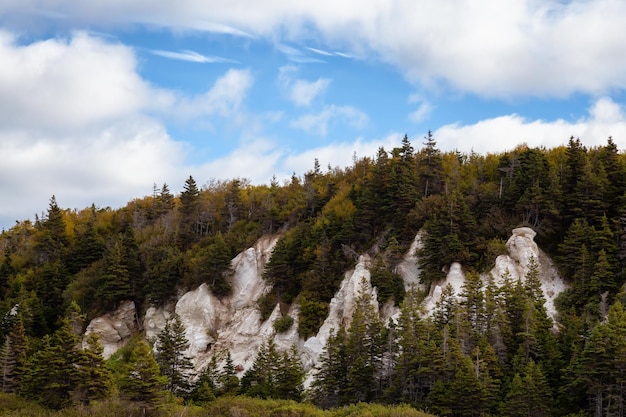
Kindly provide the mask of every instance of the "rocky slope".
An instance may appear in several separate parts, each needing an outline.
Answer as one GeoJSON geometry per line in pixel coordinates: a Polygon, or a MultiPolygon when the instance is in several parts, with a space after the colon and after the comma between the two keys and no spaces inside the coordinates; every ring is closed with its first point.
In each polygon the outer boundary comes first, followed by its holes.
{"type": "MultiPolygon", "coordinates": [[[[298,305],[292,305],[288,314],[295,319],[294,325],[287,333],[275,334],[272,324],[281,315],[278,304],[267,320],[263,321],[256,303],[258,299],[270,289],[262,278],[262,271],[279,237],[269,236],[261,239],[251,248],[241,253],[233,260],[232,295],[219,299],[210,293],[205,284],[182,295],[174,305],[149,308],[140,323],[135,316],[134,305],[130,302],[125,303],[116,311],[91,321],[86,333],[99,333],[104,349],[104,353],[107,358],[127,342],[134,333],[142,330],[147,339],[155,338],[173,312],[180,316],[186,328],[186,335],[190,343],[188,355],[193,358],[196,370],[202,369],[214,354],[228,350],[239,372],[248,369],[253,363],[258,347],[271,336],[280,349],[287,349],[295,344],[300,352],[305,369],[310,370],[314,367],[332,330],[338,328],[341,323],[348,325],[358,296],[363,292],[368,292],[377,308],[376,289],[371,287],[369,269],[371,260],[365,255],[360,257],[354,269],[346,273],[339,289],[330,304],[329,314],[316,335],[304,341],[297,335],[298,305]]],[[[566,288],[552,262],[534,243],[535,232],[531,228],[517,228],[505,245],[509,254],[499,256],[491,273],[496,282],[501,282],[507,272],[513,280],[525,277],[530,260],[533,256],[539,263],[540,276],[549,314],[555,318],[554,298],[566,288]]],[[[450,283],[458,296],[465,278],[461,264],[452,264],[445,280],[432,285],[424,302],[425,314],[430,314],[441,297],[442,289],[450,283]]],[[[419,270],[415,253],[421,244],[421,234],[418,234],[397,270],[404,280],[406,289],[419,285],[419,270]]],[[[379,313],[384,320],[398,315],[399,311],[397,307],[386,304],[379,313]]],[[[483,282],[487,281],[489,275],[483,275],[483,282]]]]}

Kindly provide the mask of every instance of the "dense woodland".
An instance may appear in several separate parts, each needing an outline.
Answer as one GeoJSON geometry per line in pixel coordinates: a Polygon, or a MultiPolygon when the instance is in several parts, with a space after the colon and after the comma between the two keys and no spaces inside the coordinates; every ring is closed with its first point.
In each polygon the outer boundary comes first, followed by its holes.
{"type": "MultiPolygon", "coordinates": [[[[361,402],[408,405],[443,416],[563,416],[567,415],[622,416],[626,414],[626,275],[626,157],[609,137],[605,146],[589,149],[572,136],[566,146],[549,149],[520,146],[510,152],[483,155],[440,151],[430,132],[417,151],[406,135],[399,148],[379,150],[375,157],[354,157],[350,168],[322,168],[316,159],[310,172],[281,183],[273,179],[269,185],[251,185],[248,180],[210,181],[200,187],[191,175],[176,196],[167,184],[155,185],[151,194],[117,209],[93,206],[80,210],[63,209],[52,195],[48,209],[32,221],[20,221],[0,235],[0,389],[57,409],[111,398],[150,409],[173,397],[203,405],[234,394],[311,402],[325,409],[361,402]],[[317,333],[345,271],[353,267],[359,254],[368,253],[372,260],[372,284],[377,287],[379,303],[394,301],[402,310],[398,322],[382,323],[364,291],[349,327],[336,329],[329,341],[310,389],[303,390],[304,372],[295,351],[281,352],[269,341],[261,347],[253,367],[239,377],[226,351],[198,375],[192,375],[183,326],[175,316],[155,341],[136,339],[105,363],[97,337],[88,339],[84,350],[78,341],[89,319],[116,308],[123,300],[134,300],[140,315],[148,306],[168,302],[180,292],[205,283],[218,297],[229,294],[230,260],[267,233],[281,236],[263,275],[274,289],[258,303],[266,318],[277,303],[299,303],[298,333],[305,338],[317,333]],[[538,243],[556,262],[569,288],[557,301],[559,323],[553,323],[546,312],[536,263],[523,282],[507,279],[501,287],[479,277],[491,269],[512,229],[521,226],[533,227],[538,243]],[[432,317],[424,318],[419,306],[424,294],[417,290],[406,292],[395,268],[419,231],[423,231],[423,248],[418,252],[423,284],[441,280],[452,262],[461,262],[468,279],[459,297],[453,297],[448,288],[432,317]]],[[[294,319],[286,315],[274,324],[277,333],[293,326],[294,319]]]]}

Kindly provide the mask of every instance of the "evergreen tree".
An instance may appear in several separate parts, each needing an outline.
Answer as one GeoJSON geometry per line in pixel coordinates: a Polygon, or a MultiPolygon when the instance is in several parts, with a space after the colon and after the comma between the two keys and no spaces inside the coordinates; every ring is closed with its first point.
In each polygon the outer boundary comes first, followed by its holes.
{"type": "Polygon", "coordinates": [[[159,367],[152,350],[146,342],[140,340],[134,345],[129,357],[128,362],[124,365],[122,374],[119,383],[120,392],[123,398],[138,403],[145,409],[151,409],[157,406],[164,396],[164,391],[167,384],[167,378],[161,375],[159,367]]]}
{"type": "Polygon", "coordinates": [[[86,339],[87,347],[79,352],[78,363],[74,364],[77,368],[77,383],[72,395],[74,402],[78,402],[83,404],[87,404],[95,400],[99,400],[107,398],[111,394],[113,383],[113,377],[111,372],[107,367],[103,357],[103,348],[96,333],[90,333],[86,339]]]}
{"type": "Polygon", "coordinates": [[[235,366],[230,353],[227,349],[225,363],[221,373],[219,376],[220,388],[220,395],[234,395],[238,393],[240,386],[240,381],[236,374],[235,366]]]}
{"type": "Polygon", "coordinates": [[[6,337],[4,343],[0,356],[0,376],[1,380],[0,389],[3,392],[13,393],[18,391],[23,375],[26,370],[25,367],[27,347],[27,340],[22,318],[22,314],[18,311],[15,316],[15,320],[9,333],[6,337]]]}
{"type": "Polygon", "coordinates": [[[371,401],[376,393],[384,348],[384,341],[383,325],[379,318],[378,313],[371,297],[367,291],[366,282],[362,280],[359,297],[356,302],[356,307],[347,334],[345,351],[346,360],[349,365],[346,377],[346,396],[353,402],[364,402],[371,401]]]}
{"type": "Polygon", "coordinates": [[[345,329],[342,325],[335,333],[331,332],[320,357],[314,380],[311,385],[312,397],[314,403],[323,408],[330,408],[339,406],[345,404],[345,399],[347,383],[348,364],[346,354],[346,333],[345,329]]]}
{"type": "Polygon", "coordinates": [[[506,395],[505,401],[501,404],[501,411],[502,415],[524,417],[528,416],[547,417],[552,415],[552,408],[553,400],[550,388],[543,374],[540,366],[531,360],[527,365],[522,375],[518,373],[514,376],[509,390],[506,395]]]}
{"type": "Polygon", "coordinates": [[[205,368],[200,372],[191,394],[191,398],[194,402],[205,403],[212,401],[216,399],[216,394],[218,390],[219,376],[220,378],[217,361],[217,356],[213,355],[205,368]]]}
{"type": "Polygon", "coordinates": [[[101,277],[96,291],[96,295],[102,302],[106,309],[113,309],[117,308],[117,303],[124,300],[132,298],[131,280],[126,261],[123,244],[121,235],[116,241],[114,245],[109,252],[106,262],[105,274],[101,277]]]}
{"type": "Polygon", "coordinates": [[[57,203],[55,196],[53,195],[50,200],[46,218],[42,221],[38,222],[39,230],[35,240],[35,248],[38,254],[38,262],[43,263],[62,259],[65,255],[70,242],[68,237],[66,225],[63,212],[57,203]]]}
{"type": "Polygon", "coordinates": [[[605,322],[598,323],[593,330],[583,352],[582,365],[582,376],[588,387],[589,401],[592,406],[591,410],[595,416],[599,417],[607,415],[622,415],[626,401],[623,388],[624,381],[623,377],[626,373],[626,312],[621,302],[617,301],[610,309],[605,322]]]}
{"type": "Polygon", "coordinates": [[[9,247],[8,244],[4,251],[2,262],[0,265],[0,299],[4,299],[6,293],[8,288],[10,279],[14,275],[16,271],[12,264],[11,255],[12,250],[10,245],[9,247]]]}
{"type": "Polygon", "coordinates": [[[21,391],[24,396],[56,410],[72,404],[72,394],[81,384],[81,376],[78,367],[81,362],[81,356],[79,352],[80,341],[73,329],[73,318],[65,317],[62,325],[52,336],[46,335],[42,341],[42,347],[29,357],[25,366],[26,371],[22,378],[21,391]]]}
{"type": "Polygon", "coordinates": [[[96,214],[96,207],[92,204],[90,216],[82,231],[77,234],[76,242],[73,246],[67,261],[69,273],[74,274],[87,267],[93,263],[101,259],[105,253],[106,248],[102,238],[98,235],[95,224],[96,214]]]}
{"type": "Polygon", "coordinates": [[[192,287],[203,283],[207,284],[213,293],[219,296],[227,295],[231,291],[231,286],[228,280],[232,258],[230,250],[220,232],[207,240],[208,244],[200,248],[192,261],[191,271],[194,275],[192,280],[187,284],[192,287]]]}
{"type": "Polygon", "coordinates": [[[185,335],[185,328],[178,314],[174,314],[174,316],[167,321],[164,328],[157,336],[157,352],[156,359],[162,373],[167,379],[166,389],[174,395],[184,397],[189,395],[191,388],[191,371],[193,367],[191,360],[185,353],[189,347],[189,342],[185,335]]]}
{"type": "Polygon", "coordinates": [[[302,397],[303,387],[304,372],[298,358],[298,354],[295,348],[288,352],[279,352],[273,340],[269,339],[266,343],[262,344],[259,348],[253,365],[244,375],[241,381],[241,390],[243,394],[264,398],[287,399],[299,401],[302,397]]]}
{"type": "Polygon", "coordinates": [[[191,175],[185,182],[183,191],[180,195],[180,202],[179,211],[181,215],[180,224],[178,235],[178,242],[183,250],[187,248],[196,240],[196,228],[198,217],[199,195],[199,191],[195,181],[191,175]]]}
{"type": "Polygon", "coordinates": [[[429,130],[424,143],[425,147],[423,151],[424,155],[424,160],[425,170],[421,175],[421,179],[424,185],[424,197],[441,192],[441,175],[443,170],[440,152],[436,145],[437,143],[431,131],[429,130]]]}

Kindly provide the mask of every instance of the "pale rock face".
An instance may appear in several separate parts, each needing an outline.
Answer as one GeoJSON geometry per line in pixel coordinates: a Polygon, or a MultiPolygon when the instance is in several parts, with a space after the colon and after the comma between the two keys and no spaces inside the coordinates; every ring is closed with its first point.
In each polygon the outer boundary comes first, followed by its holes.
{"type": "Polygon", "coordinates": [[[423,247],[423,234],[421,230],[417,234],[408,251],[401,262],[397,267],[396,272],[403,278],[405,289],[407,291],[413,287],[422,287],[419,281],[420,271],[418,263],[417,251],[423,247]]]}
{"type": "MultiPolygon", "coordinates": [[[[146,337],[154,339],[164,327],[167,320],[175,313],[181,317],[190,345],[187,355],[193,359],[196,371],[203,369],[213,356],[228,350],[235,365],[241,371],[252,367],[259,346],[271,337],[279,349],[286,350],[294,346],[298,348],[304,368],[308,372],[305,386],[311,382],[314,369],[332,332],[337,330],[342,324],[348,328],[359,296],[363,294],[371,296],[372,304],[378,309],[376,289],[371,287],[370,274],[370,258],[366,255],[361,256],[353,270],[346,272],[339,289],[329,304],[329,314],[317,334],[303,341],[297,333],[300,306],[294,303],[286,313],[294,318],[294,324],[286,333],[276,334],[273,325],[274,321],[281,317],[280,306],[276,306],[268,319],[263,321],[256,303],[258,299],[270,289],[262,277],[263,270],[277,241],[277,236],[263,237],[251,248],[241,253],[232,261],[233,273],[231,280],[232,296],[220,298],[213,296],[205,284],[182,295],[174,305],[148,309],[142,324],[146,337]]],[[[535,232],[528,228],[519,228],[514,230],[506,246],[509,254],[499,256],[490,274],[500,284],[507,270],[513,280],[525,276],[531,256],[539,261],[540,276],[549,314],[554,317],[554,298],[566,288],[549,258],[534,243],[535,232]]],[[[134,304],[125,304],[114,313],[93,320],[87,331],[99,333],[107,357],[124,345],[132,333],[139,331],[135,322],[134,304]]],[[[432,285],[424,304],[425,314],[431,314],[445,287],[450,284],[457,295],[461,292],[465,277],[461,265],[453,263],[444,281],[432,285]]],[[[422,245],[422,234],[420,231],[396,271],[402,276],[406,289],[420,287],[417,251],[422,245]]],[[[380,311],[381,319],[398,318],[399,308],[387,302],[380,311]]],[[[485,274],[482,278],[485,284],[489,277],[485,274]]]]}
{"type": "MultiPolygon", "coordinates": [[[[103,355],[105,359],[110,358],[117,350],[125,345],[135,333],[139,330],[136,315],[135,304],[131,301],[125,301],[113,312],[92,320],[86,329],[85,336],[94,333],[98,334],[100,338],[100,343],[103,347],[103,355]]],[[[83,348],[87,347],[85,341],[83,341],[83,348]]]]}
{"type": "Polygon", "coordinates": [[[194,359],[196,370],[202,369],[213,355],[225,350],[229,350],[234,364],[246,369],[252,364],[259,346],[273,334],[272,322],[280,316],[279,310],[275,309],[269,319],[262,323],[261,313],[255,304],[259,297],[269,291],[269,287],[262,277],[262,272],[278,239],[277,235],[262,238],[251,248],[239,254],[232,262],[233,274],[231,278],[232,295],[228,297],[218,298],[211,293],[206,285],[202,285],[195,290],[185,294],[176,302],[175,311],[180,317],[186,329],[186,336],[190,343],[187,355],[194,359]]]}
{"type": "Polygon", "coordinates": [[[341,284],[340,288],[330,302],[328,316],[320,328],[316,336],[312,336],[304,343],[303,350],[303,363],[306,369],[313,366],[318,360],[331,333],[337,330],[342,324],[348,328],[355,308],[358,297],[362,294],[372,296],[372,303],[377,307],[378,305],[375,290],[371,287],[369,265],[370,259],[366,254],[360,257],[355,269],[346,273],[344,279],[341,284]]]}
{"type": "Polygon", "coordinates": [[[463,284],[465,281],[465,276],[459,263],[453,263],[450,267],[449,271],[445,279],[441,283],[432,283],[430,294],[424,299],[423,305],[428,315],[432,314],[437,304],[441,299],[443,291],[448,285],[452,286],[455,295],[460,294],[463,284]]]}
{"type": "MultiPolygon", "coordinates": [[[[557,296],[566,289],[566,284],[559,275],[557,270],[550,258],[540,249],[534,241],[536,232],[527,227],[513,229],[512,235],[505,245],[510,255],[501,255],[497,257],[494,267],[491,272],[496,284],[501,285],[504,279],[504,276],[508,273],[514,282],[520,279],[524,280],[527,273],[528,273],[530,260],[533,258],[538,262],[539,268],[539,278],[541,282],[541,287],[546,301],[545,306],[549,316],[556,320],[556,309],[554,305],[554,301],[557,296]]],[[[483,277],[484,282],[487,277],[483,277]]]]}
{"type": "MultiPolygon", "coordinates": [[[[566,289],[566,285],[559,275],[553,263],[547,255],[539,249],[534,240],[537,232],[527,227],[513,229],[510,239],[506,243],[506,247],[509,254],[498,256],[490,273],[497,285],[503,285],[504,277],[508,274],[513,282],[519,279],[524,280],[529,268],[530,259],[535,258],[539,266],[539,277],[546,302],[545,307],[550,317],[556,320],[556,310],[554,304],[555,298],[566,289]]],[[[427,315],[432,314],[438,301],[440,301],[443,290],[450,283],[454,290],[454,294],[458,296],[461,292],[465,278],[460,264],[452,264],[445,280],[439,283],[433,283],[429,296],[424,301],[425,310],[427,315]]],[[[485,285],[489,279],[489,274],[484,274],[480,277],[485,285]]]]}

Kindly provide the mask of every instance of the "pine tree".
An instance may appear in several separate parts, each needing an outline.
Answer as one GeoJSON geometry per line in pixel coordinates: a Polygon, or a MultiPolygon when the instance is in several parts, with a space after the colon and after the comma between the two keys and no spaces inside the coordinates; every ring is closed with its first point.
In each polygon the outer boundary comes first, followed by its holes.
{"type": "Polygon", "coordinates": [[[623,415],[623,411],[626,404],[626,399],[623,388],[624,381],[623,377],[626,373],[626,312],[621,302],[617,301],[610,309],[605,322],[599,323],[595,326],[583,351],[582,364],[582,377],[587,384],[590,403],[593,404],[593,412],[595,416],[600,417],[606,415],[623,415]]]}
{"type": "Polygon", "coordinates": [[[509,390],[506,395],[505,401],[501,404],[501,411],[502,415],[517,417],[535,416],[540,417],[547,417],[552,415],[552,408],[553,400],[550,388],[543,374],[540,366],[531,361],[525,367],[523,374],[518,373],[514,376],[509,390]]]}
{"type": "Polygon", "coordinates": [[[132,297],[131,280],[126,261],[123,244],[121,235],[110,250],[106,260],[106,267],[105,274],[100,278],[97,290],[95,295],[103,302],[105,309],[113,309],[117,308],[117,303],[124,300],[132,297]]]}
{"type": "Polygon", "coordinates": [[[64,317],[62,326],[51,336],[47,335],[42,339],[42,347],[27,360],[25,367],[26,371],[22,378],[21,391],[24,396],[54,409],[60,409],[73,403],[71,395],[81,382],[78,366],[81,363],[79,349],[80,340],[73,330],[73,319],[69,317],[64,317]]]}
{"type": "Polygon", "coordinates": [[[11,246],[7,245],[4,251],[4,255],[0,264],[0,299],[4,299],[6,293],[8,288],[10,279],[14,275],[16,271],[12,264],[11,254],[12,252],[11,246]]]}
{"type": "Polygon", "coordinates": [[[195,181],[191,175],[185,182],[184,189],[180,196],[181,205],[179,207],[179,211],[181,215],[180,224],[177,239],[181,249],[187,249],[196,239],[196,233],[195,229],[198,219],[199,191],[195,181]]]}
{"type": "Polygon", "coordinates": [[[312,398],[315,404],[323,408],[330,408],[339,406],[344,404],[345,393],[347,385],[348,364],[346,354],[346,333],[345,329],[342,325],[336,332],[331,332],[320,357],[314,380],[311,385],[312,398]]]}
{"type": "Polygon", "coordinates": [[[240,386],[240,381],[236,374],[235,365],[234,365],[230,351],[226,350],[226,356],[225,363],[221,373],[219,376],[220,388],[220,395],[234,395],[238,393],[240,386]]]}
{"type": "Polygon", "coordinates": [[[57,203],[55,195],[53,195],[50,200],[46,218],[42,221],[38,223],[39,231],[35,238],[35,248],[38,253],[40,263],[43,263],[62,259],[65,255],[70,242],[68,236],[63,212],[57,203]]]}
{"type": "Polygon", "coordinates": [[[67,260],[68,272],[74,274],[85,268],[89,267],[93,263],[101,259],[105,253],[106,248],[102,238],[98,235],[95,224],[96,216],[96,207],[92,204],[90,216],[88,221],[84,226],[84,230],[77,234],[76,242],[72,247],[70,255],[67,260]]]}
{"type": "Polygon", "coordinates": [[[15,320],[9,333],[6,337],[0,356],[0,375],[1,379],[0,390],[3,392],[13,393],[18,391],[25,369],[27,346],[27,340],[22,318],[22,314],[18,311],[15,316],[15,320]]]}
{"type": "Polygon", "coordinates": [[[209,402],[216,399],[216,394],[218,390],[219,376],[220,378],[217,361],[217,356],[213,355],[205,368],[200,372],[192,391],[191,398],[194,402],[203,403],[209,402]]]}
{"type": "Polygon", "coordinates": [[[346,342],[346,361],[350,364],[346,377],[346,396],[352,402],[364,402],[371,401],[375,394],[378,384],[377,380],[382,363],[382,354],[384,350],[383,327],[375,307],[372,303],[372,298],[367,291],[365,279],[361,284],[360,292],[348,331],[346,342]]]}
{"type": "Polygon", "coordinates": [[[99,341],[99,336],[95,333],[90,333],[86,339],[87,347],[79,352],[77,367],[77,383],[72,395],[74,402],[78,402],[83,404],[87,404],[95,400],[99,400],[107,398],[111,394],[113,383],[113,377],[111,371],[107,367],[103,357],[103,348],[99,341]]]}
{"type": "Polygon", "coordinates": [[[188,396],[191,390],[191,372],[193,365],[190,358],[185,354],[189,346],[189,342],[185,335],[185,328],[178,314],[174,314],[166,323],[164,329],[157,335],[157,352],[156,359],[162,373],[167,379],[166,389],[174,395],[184,397],[188,396]]]}
{"type": "Polygon", "coordinates": [[[124,365],[122,374],[119,384],[120,392],[123,398],[130,400],[139,404],[145,409],[152,409],[156,407],[164,396],[164,391],[167,384],[167,378],[161,375],[159,367],[152,350],[146,342],[140,340],[134,345],[129,357],[128,362],[124,365]]]}
{"type": "Polygon", "coordinates": [[[280,352],[271,338],[259,347],[253,366],[245,373],[241,381],[241,392],[247,395],[264,398],[287,399],[298,401],[302,398],[304,373],[298,357],[297,351],[294,347],[290,352],[280,352]]]}
{"type": "Polygon", "coordinates": [[[441,184],[442,164],[440,152],[436,145],[437,143],[431,131],[429,130],[424,143],[425,147],[423,151],[425,155],[425,170],[421,175],[421,179],[424,184],[424,197],[441,192],[441,184]]]}

